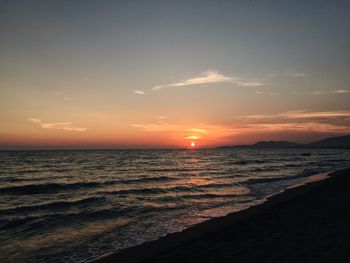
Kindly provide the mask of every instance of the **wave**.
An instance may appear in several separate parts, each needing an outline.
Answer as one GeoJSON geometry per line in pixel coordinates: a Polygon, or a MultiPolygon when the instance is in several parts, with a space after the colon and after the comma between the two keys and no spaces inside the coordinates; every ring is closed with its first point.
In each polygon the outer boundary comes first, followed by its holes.
{"type": "Polygon", "coordinates": [[[349,159],[337,158],[339,159],[327,159],[327,162],[331,162],[329,163],[334,162],[349,162],[349,159]]]}
{"type": "Polygon", "coordinates": [[[117,181],[120,183],[127,184],[135,183],[150,182],[164,182],[178,180],[177,178],[164,176],[161,176],[157,177],[145,177],[133,179],[125,179],[117,181]]]}
{"type": "Polygon", "coordinates": [[[117,190],[107,191],[102,191],[96,192],[96,194],[107,195],[125,195],[140,194],[144,195],[161,194],[172,192],[200,192],[205,190],[209,188],[220,188],[225,187],[240,186],[240,184],[236,182],[228,182],[226,183],[213,183],[201,185],[194,185],[186,186],[182,185],[170,187],[164,187],[142,188],[134,188],[117,190]]]}
{"type": "Polygon", "coordinates": [[[65,184],[59,183],[50,183],[36,184],[24,185],[12,186],[0,188],[0,195],[3,194],[32,195],[35,194],[46,194],[69,190],[88,188],[94,188],[102,186],[117,184],[129,184],[151,182],[163,182],[177,180],[176,178],[169,177],[163,176],[158,177],[145,177],[133,179],[121,179],[105,181],[81,182],[69,183],[65,184]]]}
{"type": "Polygon", "coordinates": [[[203,193],[201,194],[187,194],[175,196],[166,196],[156,197],[157,201],[164,202],[173,202],[181,200],[190,199],[206,199],[225,198],[231,198],[229,199],[236,198],[249,197],[252,195],[246,194],[233,194],[235,193],[229,194],[219,194],[207,193],[203,193]]]}
{"type": "Polygon", "coordinates": [[[25,229],[25,231],[36,231],[43,228],[43,227],[48,228],[52,227],[56,228],[69,226],[70,227],[74,226],[74,224],[81,224],[88,221],[90,223],[108,219],[119,219],[136,217],[149,212],[157,210],[158,211],[164,211],[184,208],[185,206],[179,205],[175,207],[168,207],[165,203],[162,207],[150,205],[133,206],[131,205],[121,205],[118,207],[102,206],[95,207],[95,209],[83,210],[76,212],[62,211],[54,213],[50,213],[37,215],[25,216],[15,218],[12,216],[0,219],[0,231],[8,231],[11,229],[25,229]]]}
{"type": "Polygon", "coordinates": [[[17,228],[21,229],[25,228],[26,231],[42,229],[44,227],[52,227],[56,228],[64,226],[72,227],[76,223],[91,222],[106,219],[115,218],[119,218],[125,215],[130,215],[137,211],[141,210],[141,208],[129,206],[131,207],[119,208],[112,208],[108,207],[100,208],[97,210],[82,210],[78,212],[74,213],[70,212],[58,213],[52,213],[14,218],[12,217],[5,218],[0,220],[0,230],[7,230],[17,228]]]}
{"type": "Polygon", "coordinates": [[[72,207],[75,207],[87,204],[89,204],[106,201],[106,197],[89,197],[87,198],[71,201],[62,201],[47,203],[37,205],[27,206],[21,206],[14,208],[4,209],[0,210],[1,215],[5,215],[17,213],[22,212],[26,212],[26,213],[35,211],[40,210],[47,210],[64,209],[68,209],[72,207]]]}
{"type": "Polygon", "coordinates": [[[64,190],[73,189],[85,188],[94,187],[98,186],[101,183],[95,182],[80,182],[76,183],[66,184],[55,183],[35,184],[27,185],[13,186],[0,188],[0,195],[3,194],[11,194],[24,195],[43,194],[47,194],[64,190]]]}
{"type": "Polygon", "coordinates": [[[4,178],[0,178],[0,181],[3,182],[30,182],[43,180],[40,178],[29,178],[17,177],[19,178],[2,177],[4,178]]]}
{"type": "Polygon", "coordinates": [[[270,160],[266,161],[268,160],[245,160],[241,159],[243,160],[231,161],[225,162],[226,165],[239,165],[256,164],[261,164],[269,162],[270,160]]]}
{"type": "Polygon", "coordinates": [[[204,169],[201,168],[157,168],[153,169],[148,169],[145,171],[150,172],[187,172],[200,171],[204,169]]]}
{"type": "Polygon", "coordinates": [[[277,181],[291,180],[294,179],[303,178],[307,176],[309,174],[303,173],[301,174],[300,174],[292,176],[284,176],[265,178],[256,178],[248,179],[247,181],[240,183],[243,185],[248,185],[261,183],[265,183],[277,181]]]}
{"type": "Polygon", "coordinates": [[[299,163],[289,163],[291,164],[286,164],[282,166],[284,167],[300,167],[303,165],[299,163]]]}
{"type": "Polygon", "coordinates": [[[139,194],[153,194],[166,193],[169,188],[161,188],[155,187],[157,188],[135,188],[118,190],[106,191],[102,191],[96,192],[96,194],[107,195],[120,195],[139,194]]]}
{"type": "Polygon", "coordinates": [[[256,172],[269,172],[278,171],[282,168],[281,167],[269,166],[271,167],[267,166],[265,167],[258,167],[251,170],[251,171],[256,172]]]}

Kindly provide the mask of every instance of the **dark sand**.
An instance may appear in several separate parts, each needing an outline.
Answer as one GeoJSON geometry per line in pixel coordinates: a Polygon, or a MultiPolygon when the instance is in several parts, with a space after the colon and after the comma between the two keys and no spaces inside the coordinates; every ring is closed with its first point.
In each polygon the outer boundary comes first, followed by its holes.
{"type": "Polygon", "coordinates": [[[350,168],[330,174],[330,178],[290,189],[280,194],[270,197],[267,202],[237,213],[231,214],[225,217],[213,219],[207,222],[192,227],[182,232],[168,235],[158,240],[101,257],[93,262],[104,263],[116,262],[120,263],[141,262],[147,263],[166,262],[180,263],[185,262],[270,262],[350,262],[350,168]]]}

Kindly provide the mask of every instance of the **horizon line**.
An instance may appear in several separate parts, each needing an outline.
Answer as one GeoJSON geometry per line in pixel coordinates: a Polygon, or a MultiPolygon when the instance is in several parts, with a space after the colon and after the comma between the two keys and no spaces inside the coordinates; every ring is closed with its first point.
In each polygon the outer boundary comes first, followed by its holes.
{"type": "MultiPolygon", "coordinates": [[[[284,140],[260,140],[250,144],[231,144],[203,147],[190,148],[190,147],[175,147],[170,146],[160,147],[105,147],[107,148],[99,147],[86,147],[82,146],[74,147],[70,148],[69,146],[65,147],[51,146],[33,146],[27,145],[29,146],[21,145],[0,145],[0,151],[23,151],[58,150],[56,151],[63,150],[79,151],[82,150],[189,150],[214,149],[226,147],[252,146],[257,143],[262,142],[289,142],[303,145],[304,144],[310,144],[308,143],[300,143],[292,141],[284,140]]],[[[345,134],[343,135],[327,137],[323,139],[310,142],[311,143],[333,138],[343,137],[350,136],[350,134],[345,134]]]]}

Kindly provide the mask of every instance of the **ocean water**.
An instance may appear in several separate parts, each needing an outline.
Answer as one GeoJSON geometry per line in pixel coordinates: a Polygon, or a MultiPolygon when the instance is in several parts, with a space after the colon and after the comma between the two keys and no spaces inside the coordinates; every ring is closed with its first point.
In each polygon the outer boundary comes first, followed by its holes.
{"type": "Polygon", "coordinates": [[[80,262],[108,252],[132,246],[155,239],[168,233],[182,230],[194,224],[260,203],[269,195],[282,191],[287,187],[301,182],[312,174],[350,167],[350,150],[304,149],[265,149],[261,150],[243,149],[212,149],[208,150],[110,150],[62,151],[0,151],[0,262],[80,262]]]}

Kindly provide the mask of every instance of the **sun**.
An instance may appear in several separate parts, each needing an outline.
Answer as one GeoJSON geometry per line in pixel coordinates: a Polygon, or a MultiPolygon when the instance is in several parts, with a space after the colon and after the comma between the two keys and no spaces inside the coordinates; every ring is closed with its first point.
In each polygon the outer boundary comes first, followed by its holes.
{"type": "Polygon", "coordinates": [[[190,145],[192,148],[196,146],[196,143],[195,142],[191,142],[190,145]]]}

